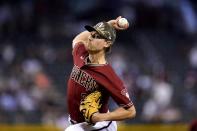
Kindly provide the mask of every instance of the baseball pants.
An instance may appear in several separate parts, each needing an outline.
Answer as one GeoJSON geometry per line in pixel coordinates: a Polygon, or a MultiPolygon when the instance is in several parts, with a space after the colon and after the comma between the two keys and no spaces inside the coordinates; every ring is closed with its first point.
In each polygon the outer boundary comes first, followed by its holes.
{"type": "Polygon", "coordinates": [[[76,124],[71,124],[64,130],[67,131],[117,131],[117,123],[114,121],[101,121],[103,122],[98,122],[94,125],[91,125],[86,122],[84,122],[76,124]]]}

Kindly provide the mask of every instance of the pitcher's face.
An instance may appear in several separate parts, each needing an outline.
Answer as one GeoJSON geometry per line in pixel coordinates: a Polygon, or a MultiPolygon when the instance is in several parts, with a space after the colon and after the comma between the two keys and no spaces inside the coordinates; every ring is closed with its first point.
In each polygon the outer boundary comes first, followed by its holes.
{"type": "Polygon", "coordinates": [[[96,31],[92,31],[94,32],[90,32],[90,35],[88,39],[87,50],[93,52],[98,52],[104,50],[107,46],[108,48],[109,44],[105,38],[97,33],[96,31]]]}

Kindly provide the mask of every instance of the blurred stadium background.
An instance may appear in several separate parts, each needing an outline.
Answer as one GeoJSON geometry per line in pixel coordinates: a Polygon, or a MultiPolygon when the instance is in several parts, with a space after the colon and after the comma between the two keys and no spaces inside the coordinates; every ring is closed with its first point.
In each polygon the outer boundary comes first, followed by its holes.
{"type": "MultiPolygon", "coordinates": [[[[66,108],[66,82],[69,76],[72,66],[71,43],[74,36],[78,33],[82,31],[85,24],[95,24],[100,21],[113,19],[120,15],[127,18],[130,22],[130,28],[126,31],[118,32],[118,38],[112,49],[112,54],[109,54],[108,58],[113,67],[125,83],[128,88],[131,97],[137,109],[137,115],[135,119],[125,121],[119,123],[119,131],[126,131],[130,130],[141,131],[188,131],[190,123],[197,118],[197,16],[197,0],[1,0],[0,3],[0,131],[23,131],[30,130],[59,131],[65,129],[68,124],[67,119],[68,116],[66,108]]],[[[110,107],[113,109],[116,105],[111,100],[110,107]]]]}

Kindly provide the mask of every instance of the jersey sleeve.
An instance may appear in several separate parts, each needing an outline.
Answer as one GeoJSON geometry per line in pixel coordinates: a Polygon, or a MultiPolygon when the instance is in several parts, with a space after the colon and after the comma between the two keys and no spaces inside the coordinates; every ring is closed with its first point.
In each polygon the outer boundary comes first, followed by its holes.
{"type": "Polygon", "coordinates": [[[128,108],[132,106],[133,106],[133,104],[129,96],[127,89],[124,85],[122,81],[116,74],[112,68],[111,66],[105,66],[107,67],[103,67],[101,71],[100,69],[99,72],[95,78],[99,83],[99,85],[100,83],[103,87],[105,91],[106,89],[109,94],[118,105],[127,109],[128,108]],[[99,74],[101,75],[98,75],[99,74]]]}
{"type": "Polygon", "coordinates": [[[72,56],[73,54],[73,60],[75,65],[80,66],[83,62],[85,58],[88,54],[87,50],[85,48],[84,44],[81,42],[77,43],[76,43],[73,49],[72,56]]]}
{"type": "Polygon", "coordinates": [[[132,106],[133,104],[129,96],[129,94],[126,87],[125,87],[123,83],[120,79],[120,78],[116,76],[117,75],[113,73],[113,75],[111,75],[110,79],[111,79],[110,81],[111,85],[104,88],[107,89],[111,96],[118,105],[127,109],[128,108],[132,106]]]}

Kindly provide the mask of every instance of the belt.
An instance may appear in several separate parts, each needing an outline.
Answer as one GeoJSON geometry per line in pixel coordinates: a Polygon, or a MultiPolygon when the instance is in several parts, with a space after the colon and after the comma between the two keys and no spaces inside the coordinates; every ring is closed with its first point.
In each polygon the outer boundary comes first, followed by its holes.
{"type": "Polygon", "coordinates": [[[69,114],[68,120],[70,123],[71,124],[77,124],[77,121],[71,119],[70,115],[69,114]]]}

